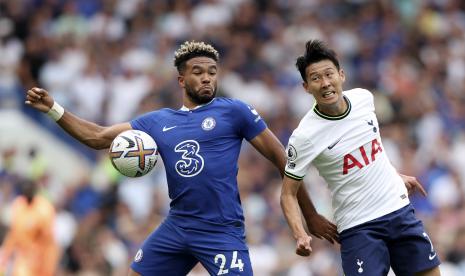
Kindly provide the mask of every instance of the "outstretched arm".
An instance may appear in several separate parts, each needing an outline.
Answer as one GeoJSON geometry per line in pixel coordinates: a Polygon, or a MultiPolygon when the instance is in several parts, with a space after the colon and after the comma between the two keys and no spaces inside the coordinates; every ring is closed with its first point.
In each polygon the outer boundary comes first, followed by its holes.
{"type": "MultiPolygon", "coordinates": [[[[304,217],[306,221],[309,232],[318,238],[322,239],[323,238],[332,243],[339,240],[338,239],[337,227],[323,216],[318,214],[314,206],[304,185],[300,185],[297,194],[298,203],[302,211],[304,217]]],[[[250,142],[257,150],[277,167],[282,177],[284,176],[284,172],[286,161],[285,151],[284,147],[274,134],[267,128],[260,134],[250,141],[250,142]]]]}
{"type": "MultiPolygon", "coordinates": [[[[82,143],[94,149],[101,149],[108,148],[115,137],[120,133],[126,130],[132,129],[131,125],[128,123],[117,124],[109,127],[104,127],[82,119],[67,111],[64,111],[63,115],[57,120],[58,125],[73,137],[82,143]]],[[[55,103],[54,99],[49,94],[45,89],[35,87],[27,91],[25,104],[26,104],[42,112],[46,113],[50,112],[55,103]]]]}

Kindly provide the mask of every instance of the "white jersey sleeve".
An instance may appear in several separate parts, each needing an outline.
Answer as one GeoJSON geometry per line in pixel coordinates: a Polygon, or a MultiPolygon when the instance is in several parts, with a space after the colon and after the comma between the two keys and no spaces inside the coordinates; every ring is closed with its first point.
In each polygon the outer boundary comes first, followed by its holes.
{"type": "Polygon", "coordinates": [[[299,135],[298,131],[294,131],[293,135],[289,138],[289,143],[286,150],[287,152],[287,162],[286,166],[285,173],[288,177],[298,180],[302,180],[308,170],[312,160],[316,157],[317,153],[314,148],[309,139],[308,139],[303,135],[299,135]]]}

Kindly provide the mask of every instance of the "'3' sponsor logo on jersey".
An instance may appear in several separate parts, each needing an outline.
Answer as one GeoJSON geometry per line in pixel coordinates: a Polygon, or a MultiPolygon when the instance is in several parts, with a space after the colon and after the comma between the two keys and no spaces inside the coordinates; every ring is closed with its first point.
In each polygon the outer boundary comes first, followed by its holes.
{"type": "Polygon", "coordinates": [[[181,159],[175,163],[175,168],[178,174],[184,177],[192,177],[198,174],[203,170],[204,164],[204,160],[202,156],[198,154],[200,150],[200,146],[198,142],[194,140],[186,140],[181,142],[175,146],[175,152],[182,153],[181,159]]]}

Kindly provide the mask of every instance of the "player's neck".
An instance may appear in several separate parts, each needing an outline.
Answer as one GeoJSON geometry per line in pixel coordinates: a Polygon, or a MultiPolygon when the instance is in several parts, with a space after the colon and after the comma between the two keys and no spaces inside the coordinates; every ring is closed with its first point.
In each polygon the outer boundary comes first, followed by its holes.
{"type": "Polygon", "coordinates": [[[349,107],[347,100],[344,96],[341,100],[336,103],[332,105],[321,105],[317,104],[316,107],[320,112],[326,115],[333,116],[337,116],[341,115],[345,113],[349,107]]]}
{"type": "Polygon", "coordinates": [[[213,98],[212,100],[206,103],[202,104],[198,104],[188,101],[183,101],[183,105],[180,110],[185,111],[194,110],[209,104],[216,98],[213,98]]]}

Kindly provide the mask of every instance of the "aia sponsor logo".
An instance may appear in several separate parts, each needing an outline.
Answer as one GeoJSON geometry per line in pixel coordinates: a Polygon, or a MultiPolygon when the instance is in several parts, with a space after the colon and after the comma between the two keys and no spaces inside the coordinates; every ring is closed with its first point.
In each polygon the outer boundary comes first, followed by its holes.
{"type": "Polygon", "coordinates": [[[343,165],[343,175],[348,174],[350,170],[356,167],[361,169],[365,166],[367,166],[372,163],[376,160],[376,155],[382,152],[383,150],[377,138],[375,138],[370,142],[366,144],[361,146],[356,150],[344,156],[343,165]],[[367,150],[369,150],[369,154],[367,154],[367,150]]]}

